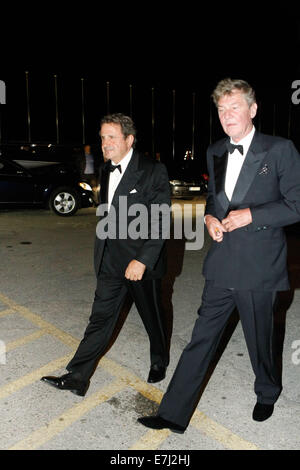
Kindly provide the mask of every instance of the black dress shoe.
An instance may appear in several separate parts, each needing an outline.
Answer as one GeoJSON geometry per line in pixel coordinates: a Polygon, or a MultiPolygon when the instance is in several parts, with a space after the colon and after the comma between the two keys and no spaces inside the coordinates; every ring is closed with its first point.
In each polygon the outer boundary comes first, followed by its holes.
{"type": "Polygon", "coordinates": [[[253,410],[253,420],[258,421],[263,421],[267,419],[272,415],[274,408],[274,404],[264,404],[257,402],[253,410]]]}
{"type": "Polygon", "coordinates": [[[138,418],[138,422],[149,428],[158,430],[167,428],[168,429],[175,433],[183,434],[185,430],[186,429],[182,426],[178,425],[159,416],[148,416],[144,417],[138,418]]]}
{"type": "Polygon", "coordinates": [[[164,379],[166,375],[166,368],[157,366],[155,366],[155,365],[151,367],[147,381],[149,383],[155,383],[160,381],[164,379]]]}
{"type": "Polygon", "coordinates": [[[90,381],[86,382],[80,380],[73,377],[72,373],[68,373],[60,377],[49,376],[45,376],[40,379],[52,386],[61,390],[68,390],[77,395],[81,396],[85,395],[89,387],[90,381]]]}

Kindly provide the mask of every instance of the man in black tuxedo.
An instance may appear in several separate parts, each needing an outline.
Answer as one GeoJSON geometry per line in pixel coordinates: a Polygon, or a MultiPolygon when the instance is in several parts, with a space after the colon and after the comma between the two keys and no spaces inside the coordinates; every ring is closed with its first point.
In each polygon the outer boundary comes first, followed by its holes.
{"type": "Polygon", "coordinates": [[[273,310],[277,291],[288,290],[289,284],[286,263],[286,242],[283,227],[300,220],[300,156],[292,142],[282,138],[264,135],[256,131],[252,123],[257,107],[254,91],[246,81],[226,79],[217,84],[213,97],[224,132],[229,136],[208,147],[207,162],[210,176],[205,216],[207,230],[213,241],[204,262],[203,273],[206,280],[200,307],[190,343],[184,349],[171,381],[159,407],[157,416],[142,417],[138,420],[147,427],[158,429],[168,428],[175,432],[184,432],[196,407],[204,378],[230,315],[236,306],[238,310],[255,378],[254,390],[257,396],[257,402],[253,411],[253,420],[262,421],[272,416],[275,403],[282,389],[280,375],[276,365],[273,344],[273,310]]]}
{"type": "Polygon", "coordinates": [[[41,379],[57,388],[70,390],[79,395],[84,396],[88,388],[91,377],[112,336],[114,329],[128,293],[133,299],[148,334],[150,342],[150,356],[151,366],[147,382],[154,383],[164,379],[169,360],[169,356],[161,300],[161,280],[166,270],[166,245],[162,231],[164,214],[170,217],[170,192],[168,174],[163,164],[144,156],[134,149],[136,137],[136,130],[130,117],[117,113],[102,118],[100,133],[103,155],[106,162],[101,169],[100,184],[100,204],[97,211],[101,216],[97,226],[94,257],[97,285],[91,316],[84,336],[73,358],[66,368],[69,372],[60,377],[45,376],[41,379]],[[137,231],[132,229],[134,208],[146,209],[147,218],[141,224],[141,233],[136,236],[137,231]],[[163,207],[168,210],[151,214],[151,210],[155,205],[163,207]]]}

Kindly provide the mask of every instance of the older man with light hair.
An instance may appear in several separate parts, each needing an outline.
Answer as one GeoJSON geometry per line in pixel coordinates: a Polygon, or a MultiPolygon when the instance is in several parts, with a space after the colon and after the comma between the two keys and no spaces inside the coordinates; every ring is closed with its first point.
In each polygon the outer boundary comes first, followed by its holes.
{"type": "Polygon", "coordinates": [[[275,350],[273,346],[273,313],[277,292],[289,289],[286,261],[287,248],[283,227],[300,221],[300,156],[292,142],[283,138],[265,135],[256,131],[252,121],[258,111],[254,90],[245,80],[223,79],[217,86],[212,95],[217,108],[220,122],[227,137],[209,146],[207,153],[207,163],[210,176],[205,214],[205,223],[212,242],[203,266],[205,282],[201,305],[190,342],[184,349],[171,381],[159,407],[157,415],[139,418],[143,425],[156,429],[168,428],[175,432],[183,433],[188,425],[197,404],[206,373],[211,362],[227,322],[234,309],[238,310],[255,378],[254,389],[257,399],[252,416],[255,421],[264,421],[272,415],[275,403],[282,390],[281,379],[275,358],[275,350]]]}

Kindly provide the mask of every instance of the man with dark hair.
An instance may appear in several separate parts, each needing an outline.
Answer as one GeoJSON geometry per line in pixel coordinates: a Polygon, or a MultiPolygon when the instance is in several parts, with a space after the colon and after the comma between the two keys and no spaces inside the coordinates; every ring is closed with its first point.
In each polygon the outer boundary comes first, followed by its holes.
{"type": "Polygon", "coordinates": [[[101,120],[100,126],[101,128],[103,124],[115,124],[120,126],[121,130],[122,133],[125,139],[129,136],[133,136],[133,141],[131,146],[134,150],[136,143],[136,129],[133,121],[130,117],[125,115],[121,113],[115,113],[108,115],[104,116],[101,120]]]}
{"type": "Polygon", "coordinates": [[[255,378],[254,390],[258,398],[252,416],[255,421],[264,421],[272,415],[275,403],[282,389],[279,371],[276,363],[273,342],[273,311],[277,291],[287,290],[289,286],[286,262],[286,242],[283,227],[300,220],[300,156],[292,142],[282,138],[261,134],[255,130],[252,121],[256,114],[257,108],[254,91],[246,81],[226,79],[218,83],[213,95],[222,127],[228,137],[208,146],[207,163],[210,176],[205,214],[205,221],[208,232],[213,241],[204,262],[203,273],[206,280],[200,307],[190,343],[184,349],[171,381],[159,407],[157,415],[139,418],[139,422],[148,427],[156,429],[168,428],[182,434],[188,425],[198,401],[201,388],[209,365],[213,357],[227,322],[234,308],[238,309],[255,378]]]}
{"type": "Polygon", "coordinates": [[[69,390],[81,396],[85,395],[92,375],[100,358],[106,350],[128,293],[134,301],[150,339],[150,358],[151,366],[147,382],[154,383],[164,379],[169,360],[169,356],[161,300],[161,281],[166,269],[166,251],[165,242],[162,232],[162,213],[155,218],[150,218],[152,205],[165,205],[169,210],[171,205],[168,174],[164,165],[146,157],[133,148],[136,140],[136,132],[134,124],[130,117],[117,113],[102,118],[100,133],[103,155],[106,162],[101,170],[100,183],[100,204],[96,212],[101,214],[99,225],[107,217],[115,221],[115,225],[108,235],[97,227],[94,256],[97,285],[91,316],[84,336],[73,358],[66,367],[69,373],[59,377],[45,376],[42,380],[59,389],[69,390]],[[142,229],[147,235],[137,237],[130,233],[129,227],[133,218],[129,210],[138,204],[147,210],[148,217],[142,229]],[[124,197],[127,204],[127,214],[124,214],[124,197]],[[123,236],[127,227],[127,237],[123,236]]]}
{"type": "Polygon", "coordinates": [[[85,144],[83,148],[83,154],[79,161],[79,167],[80,175],[85,181],[89,183],[92,189],[93,193],[93,198],[96,205],[98,201],[97,193],[98,179],[98,169],[96,165],[96,160],[94,155],[91,150],[91,146],[89,144],[85,144]]]}

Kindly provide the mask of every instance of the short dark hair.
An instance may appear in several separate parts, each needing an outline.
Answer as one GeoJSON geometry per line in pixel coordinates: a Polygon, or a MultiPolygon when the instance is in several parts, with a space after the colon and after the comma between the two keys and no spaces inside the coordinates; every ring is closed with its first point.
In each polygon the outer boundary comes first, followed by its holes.
{"type": "Polygon", "coordinates": [[[101,130],[102,125],[105,124],[111,124],[111,123],[120,125],[122,133],[123,134],[125,139],[130,135],[131,135],[135,138],[134,139],[132,147],[134,148],[136,143],[136,129],[133,120],[128,116],[122,113],[112,113],[114,114],[109,114],[105,116],[101,119],[100,128],[101,130]]]}

